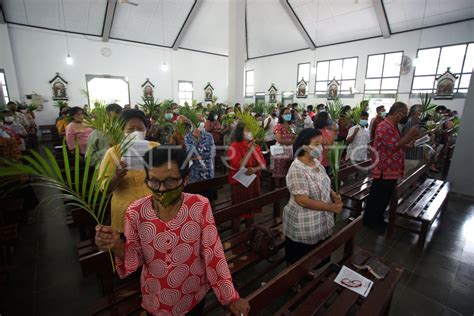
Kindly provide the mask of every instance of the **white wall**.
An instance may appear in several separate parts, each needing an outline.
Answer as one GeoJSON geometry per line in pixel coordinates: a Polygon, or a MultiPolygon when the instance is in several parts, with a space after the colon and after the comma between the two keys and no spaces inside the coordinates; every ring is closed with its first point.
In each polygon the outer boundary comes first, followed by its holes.
{"type": "Polygon", "coordinates": [[[148,78],[155,84],[155,96],[161,100],[169,98],[178,99],[178,80],[193,81],[194,93],[193,98],[201,102],[204,98],[204,87],[209,81],[213,86],[217,97],[223,102],[227,100],[227,84],[228,58],[219,56],[183,50],[174,51],[165,49],[165,59],[170,69],[166,72],[162,72],[159,67],[163,62],[163,52],[160,48],[138,44],[115,41],[104,43],[98,38],[89,37],[78,35],[68,35],[69,39],[70,53],[74,60],[74,65],[70,66],[65,63],[66,51],[66,38],[62,33],[18,26],[9,25],[10,40],[18,78],[19,94],[22,97],[34,91],[47,99],[43,111],[37,113],[37,124],[42,125],[53,124],[57,115],[57,111],[51,98],[51,88],[48,82],[58,71],[69,84],[67,88],[70,106],[82,106],[88,102],[79,90],[86,88],[85,74],[127,76],[129,80],[131,104],[140,103],[142,94],[141,84],[148,78]],[[102,57],[101,50],[104,46],[111,49],[112,53],[110,57],[102,57]]]}
{"type": "MultiPolygon", "coordinates": [[[[389,39],[378,38],[318,48],[315,53],[309,50],[249,60],[246,64],[246,70],[255,70],[255,92],[266,92],[273,82],[277,88],[279,93],[286,91],[296,91],[297,63],[318,61],[348,57],[359,57],[356,82],[356,89],[362,92],[364,87],[365,74],[368,55],[373,54],[403,50],[404,54],[415,60],[418,47],[422,48],[474,41],[474,21],[467,21],[423,30],[420,45],[418,46],[421,31],[415,31],[393,35],[389,39]]],[[[411,88],[413,73],[401,76],[399,87],[399,100],[413,104],[420,102],[416,99],[409,99],[408,93],[411,88]]],[[[325,103],[326,99],[313,97],[315,74],[311,74],[309,90],[310,95],[305,99],[295,99],[295,102],[310,104],[325,103]]],[[[461,114],[465,99],[434,100],[434,103],[447,105],[451,110],[456,110],[461,114]]],[[[341,99],[345,104],[354,105],[362,99],[363,94],[356,94],[354,98],[341,99]]],[[[253,102],[253,99],[246,99],[247,103],[253,102]]],[[[276,38],[273,40],[285,40],[276,38]]]]}
{"type": "Polygon", "coordinates": [[[19,94],[16,71],[10,43],[10,39],[7,24],[0,24],[0,69],[4,69],[8,87],[8,91],[10,99],[19,99],[20,94],[19,94]]]}

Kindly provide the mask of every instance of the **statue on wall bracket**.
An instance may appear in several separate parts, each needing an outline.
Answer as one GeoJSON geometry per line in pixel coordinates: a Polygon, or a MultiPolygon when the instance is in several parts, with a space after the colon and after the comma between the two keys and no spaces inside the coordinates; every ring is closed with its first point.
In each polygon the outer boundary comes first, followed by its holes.
{"type": "Polygon", "coordinates": [[[297,90],[296,97],[299,98],[307,98],[307,88],[308,84],[307,81],[303,80],[305,79],[303,77],[297,84],[297,90]]]}
{"type": "Polygon", "coordinates": [[[59,73],[56,73],[55,77],[52,78],[49,82],[52,86],[52,99],[55,100],[68,100],[66,88],[67,88],[68,82],[61,77],[59,73]]]}
{"type": "Polygon", "coordinates": [[[269,96],[269,103],[276,103],[277,101],[276,96],[278,91],[273,82],[268,90],[269,96]]]}
{"type": "Polygon", "coordinates": [[[435,99],[452,99],[454,95],[454,89],[456,80],[458,77],[450,71],[450,67],[448,67],[445,73],[444,73],[435,79],[437,83],[436,88],[435,99]]]}
{"type": "Polygon", "coordinates": [[[327,98],[327,99],[332,100],[337,99],[338,97],[339,89],[340,85],[338,81],[334,78],[328,83],[327,98]]]}
{"type": "Polygon", "coordinates": [[[204,87],[205,95],[205,101],[212,101],[213,99],[213,95],[214,89],[212,85],[208,82],[206,86],[204,87]]]}
{"type": "Polygon", "coordinates": [[[155,87],[147,77],[146,80],[141,86],[143,90],[143,97],[146,99],[154,99],[154,87],[155,87]]]}

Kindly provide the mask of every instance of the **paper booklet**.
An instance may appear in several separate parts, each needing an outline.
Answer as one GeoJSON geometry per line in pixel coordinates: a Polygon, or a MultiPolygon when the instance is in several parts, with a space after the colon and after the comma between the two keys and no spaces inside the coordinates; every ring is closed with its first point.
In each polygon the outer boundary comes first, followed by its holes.
{"type": "Polygon", "coordinates": [[[339,273],[336,277],[334,282],[350,290],[363,296],[363,297],[367,297],[373,285],[373,281],[370,280],[361,275],[345,266],[342,267],[339,273]]]}
{"type": "Polygon", "coordinates": [[[149,142],[145,140],[136,140],[131,142],[129,147],[125,153],[122,157],[122,161],[126,162],[128,166],[128,170],[144,170],[142,157],[149,149],[149,142]]]}
{"type": "Polygon", "coordinates": [[[233,178],[247,188],[249,187],[251,183],[255,180],[256,176],[255,174],[250,175],[250,176],[245,174],[247,170],[247,168],[241,168],[233,177],[233,178]]]}
{"type": "Polygon", "coordinates": [[[424,136],[416,140],[414,144],[415,147],[422,145],[430,141],[430,139],[431,139],[429,135],[424,135],[424,136]]]}

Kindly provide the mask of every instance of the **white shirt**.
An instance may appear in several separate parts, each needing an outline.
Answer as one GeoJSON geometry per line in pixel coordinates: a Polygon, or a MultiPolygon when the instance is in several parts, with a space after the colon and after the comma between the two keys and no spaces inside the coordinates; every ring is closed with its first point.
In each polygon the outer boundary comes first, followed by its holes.
{"type": "Polygon", "coordinates": [[[266,134],[265,139],[267,141],[273,141],[277,138],[275,138],[274,129],[278,122],[278,118],[276,117],[274,118],[270,116],[266,118],[263,124],[263,125],[265,128],[267,124],[269,124],[267,129],[265,131],[266,134]]]}
{"type": "Polygon", "coordinates": [[[349,129],[347,139],[354,134],[356,128],[359,128],[359,131],[352,142],[348,145],[346,159],[350,159],[354,161],[363,161],[368,159],[367,150],[367,146],[370,141],[370,133],[369,129],[363,127],[358,125],[359,126],[354,126],[349,129]]]}
{"type": "Polygon", "coordinates": [[[304,120],[304,128],[313,128],[314,126],[313,122],[310,116],[308,114],[304,120]]]}

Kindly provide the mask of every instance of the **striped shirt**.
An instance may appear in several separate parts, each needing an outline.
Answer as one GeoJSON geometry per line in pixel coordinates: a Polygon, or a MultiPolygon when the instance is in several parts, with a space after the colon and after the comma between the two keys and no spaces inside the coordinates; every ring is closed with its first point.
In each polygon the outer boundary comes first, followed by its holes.
{"type": "MultiPolygon", "coordinates": [[[[409,160],[423,160],[424,158],[424,151],[423,147],[418,146],[420,147],[414,147],[407,150],[406,153],[405,158],[409,160]]],[[[407,134],[410,129],[411,128],[420,124],[419,120],[413,117],[410,117],[407,122],[403,127],[401,131],[402,135],[403,136],[407,134]]],[[[419,134],[423,133],[423,131],[421,127],[419,127],[418,130],[419,134]]]]}

